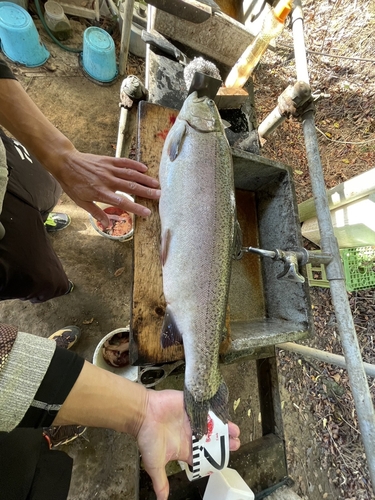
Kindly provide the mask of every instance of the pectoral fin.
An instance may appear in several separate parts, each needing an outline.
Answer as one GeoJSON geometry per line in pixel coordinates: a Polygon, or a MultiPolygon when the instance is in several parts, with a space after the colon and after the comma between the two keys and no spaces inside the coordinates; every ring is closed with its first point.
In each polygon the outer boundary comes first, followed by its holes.
{"type": "Polygon", "coordinates": [[[243,242],[241,227],[236,217],[234,229],[234,233],[233,250],[232,257],[234,259],[239,259],[242,254],[242,250],[243,242]]]}
{"type": "Polygon", "coordinates": [[[168,135],[168,153],[169,157],[172,162],[176,159],[180,151],[182,146],[183,140],[186,134],[186,121],[179,120],[175,122],[173,127],[170,131],[168,135]]]}
{"type": "Polygon", "coordinates": [[[183,342],[182,335],[178,329],[178,328],[171,312],[168,306],[167,306],[165,314],[164,321],[162,326],[161,343],[162,347],[165,348],[170,347],[174,345],[182,345],[183,342]]]}
{"type": "Polygon", "coordinates": [[[168,229],[166,230],[165,230],[162,236],[161,241],[160,255],[161,265],[164,266],[167,258],[169,247],[171,233],[169,229],[168,229]]]}

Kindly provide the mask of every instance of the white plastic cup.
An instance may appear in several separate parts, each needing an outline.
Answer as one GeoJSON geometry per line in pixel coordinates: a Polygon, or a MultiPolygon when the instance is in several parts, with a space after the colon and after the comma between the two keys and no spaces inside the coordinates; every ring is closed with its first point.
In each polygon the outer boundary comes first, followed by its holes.
{"type": "Polygon", "coordinates": [[[245,482],[237,471],[231,468],[227,468],[223,470],[216,472],[210,476],[208,482],[203,498],[203,500],[254,500],[255,497],[253,492],[245,482]]]}

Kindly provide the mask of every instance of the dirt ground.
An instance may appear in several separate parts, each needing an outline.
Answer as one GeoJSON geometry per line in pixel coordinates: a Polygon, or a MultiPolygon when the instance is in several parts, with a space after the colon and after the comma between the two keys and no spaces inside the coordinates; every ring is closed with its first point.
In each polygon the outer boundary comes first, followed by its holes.
{"type": "MultiPolygon", "coordinates": [[[[132,274],[132,242],[116,243],[100,237],[91,226],[86,213],[63,195],[57,208],[71,215],[72,223],[66,230],[50,237],[69,277],[76,285],[73,294],[36,305],[17,301],[8,301],[0,304],[0,316],[2,321],[18,325],[21,330],[45,337],[64,325],[77,324],[82,330],[82,339],[74,349],[90,361],[96,345],[106,333],[129,324],[132,274]]],[[[280,352],[280,387],[289,471],[295,483],[294,490],[305,499],[313,500],[328,499],[366,500],[375,498],[371,490],[355,417],[348,422],[344,409],[337,417],[337,407],[327,395],[326,385],[317,381],[323,372],[328,380],[338,374],[322,364],[312,365],[296,356],[280,352]],[[334,423],[339,427],[341,442],[336,437],[334,423]]],[[[120,78],[111,86],[101,86],[88,81],[79,66],[77,55],[65,52],[53,45],[42,35],[52,57],[45,67],[32,70],[12,65],[17,76],[30,95],[50,120],[82,151],[113,156],[118,131],[120,78]]],[[[313,85],[333,94],[333,99],[321,102],[317,125],[326,133],[320,142],[328,188],[374,166],[374,143],[360,146],[333,144],[329,139],[358,141],[373,137],[374,127],[373,89],[371,79],[365,86],[359,65],[345,64],[311,55],[313,85]]],[[[138,459],[136,446],[131,438],[107,430],[89,429],[84,435],[65,448],[75,461],[69,500],[106,499],[133,499],[135,490],[135,465],[138,459]]],[[[293,121],[285,123],[267,144],[262,154],[294,167],[297,198],[299,202],[311,197],[311,193],[300,125],[293,121]]],[[[284,53],[269,56],[260,67],[255,78],[257,112],[259,120],[273,109],[278,94],[292,78],[291,62],[284,53]]],[[[334,3],[324,0],[307,2],[309,45],[316,50],[328,49],[325,43],[328,26],[341,26],[339,12],[334,3]]],[[[316,324],[317,338],[308,344],[340,353],[339,342],[335,340],[334,317],[327,290],[312,291],[312,301],[316,308],[316,324]]],[[[248,404],[256,416],[257,398],[248,392],[250,382],[234,389],[230,399],[242,398],[244,407],[232,412],[232,419],[242,427],[244,436],[255,438],[259,430],[254,420],[250,426],[246,419],[248,404]]],[[[363,0],[350,7],[347,1],[341,1],[341,9],[354,15],[357,9],[371,7],[369,2],[363,0]]],[[[374,305],[374,296],[354,294],[360,304],[369,303],[362,316],[374,305]]],[[[139,72],[142,61],[130,56],[127,74],[139,72]]],[[[72,43],[78,43],[85,25],[78,21],[73,23],[75,37],[72,43]]],[[[339,379],[348,400],[350,391],[342,371],[339,379]]],[[[229,369],[228,378],[236,382],[239,375],[229,369]]],[[[363,43],[362,57],[370,57],[374,52],[365,53],[367,45],[363,43]]],[[[371,328],[366,330],[367,342],[373,333],[371,328]]],[[[363,41],[367,40],[366,31],[362,25],[363,41]]],[[[332,45],[332,33],[328,44],[332,45]]],[[[354,412],[351,400],[350,412],[354,412]]],[[[243,379],[246,371],[242,366],[243,379]]]]}

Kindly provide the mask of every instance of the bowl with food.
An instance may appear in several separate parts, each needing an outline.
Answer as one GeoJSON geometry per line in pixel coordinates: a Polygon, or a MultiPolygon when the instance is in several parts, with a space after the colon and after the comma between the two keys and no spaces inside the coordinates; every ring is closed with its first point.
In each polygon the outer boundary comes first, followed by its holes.
{"type": "Polygon", "coordinates": [[[107,334],[98,344],[95,350],[93,358],[93,364],[99,367],[133,381],[137,381],[138,377],[138,367],[129,364],[129,336],[130,328],[128,327],[119,328],[107,334]]]}
{"type": "MultiPolygon", "coordinates": [[[[109,226],[106,228],[89,214],[89,219],[93,228],[102,236],[117,241],[125,241],[130,240],[133,236],[133,227],[134,219],[133,214],[126,211],[118,207],[103,203],[98,202],[96,203],[107,215],[110,222],[109,226]]],[[[125,193],[118,193],[130,200],[134,202],[133,198],[125,193]]]]}

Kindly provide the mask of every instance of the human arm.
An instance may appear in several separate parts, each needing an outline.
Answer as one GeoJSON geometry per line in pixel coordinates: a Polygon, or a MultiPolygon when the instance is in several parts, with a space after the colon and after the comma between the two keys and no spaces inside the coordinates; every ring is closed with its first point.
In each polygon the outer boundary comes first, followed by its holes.
{"type": "MultiPolygon", "coordinates": [[[[106,427],[136,436],[145,468],[151,478],[158,500],[164,500],[168,498],[169,487],[164,465],[171,460],[179,460],[191,463],[191,447],[192,441],[190,424],[184,408],[183,393],[179,391],[165,390],[161,391],[147,390],[141,385],[135,383],[94,366],[86,362],[77,381],[56,417],[54,422],[55,426],[77,423],[88,426],[106,427]],[[84,400],[86,405],[81,405],[84,400]]],[[[238,426],[229,422],[230,448],[233,452],[240,447],[238,426]]]]}
{"type": "MultiPolygon", "coordinates": [[[[145,387],[88,363],[71,351],[56,347],[55,341],[49,339],[20,332],[15,327],[0,324],[0,430],[10,431],[16,427],[48,427],[52,425],[78,424],[95,427],[110,428],[119,432],[125,432],[137,438],[145,468],[150,475],[159,500],[166,500],[169,488],[164,465],[171,460],[180,460],[191,463],[191,428],[184,408],[183,393],[178,391],[161,391],[147,390],[145,387]]],[[[237,450],[240,444],[238,426],[229,422],[230,450],[237,450]]]]}
{"type": "Polygon", "coordinates": [[[146,216],[150,214],[150,210],[119,195],[115,191],[119,191],[151,199],[158,199],[160,195],[158,188],[158,181],[146,175],[147,167],[139,162],[124,158],[115,158],[78,152],[70,140],[55,127],[49,121],[28,95],[17,80],[8,78],[0,78],[0,125],[4,126],[12,135],[28,149],[59,182],[64,190],[78,205],[86,210],[106,226],[108,225],[108,219],[104,212],[93,201],[102,202],[117,206],[141,216],[146,216]]]}

